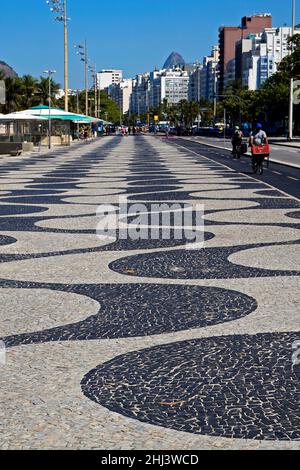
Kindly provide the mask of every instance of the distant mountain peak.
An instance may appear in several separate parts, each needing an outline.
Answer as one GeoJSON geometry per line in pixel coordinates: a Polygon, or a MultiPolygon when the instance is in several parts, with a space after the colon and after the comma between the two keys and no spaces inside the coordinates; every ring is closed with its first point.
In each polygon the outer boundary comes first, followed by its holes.
{"type": "Polygon", "coordinates": [[[165,69],[172,68],[178,66],[183,66],[185,65],[185,61],[181,55],[177,52],[173,51],[169,56],[166,61],[163,67],[165,69]]]}
{"type": "Polygon", "coordinates": [[[0,60],[0,75],[1,73],[5,76],[4,77],[10,78],[14,78],[18,77],[17,73],[14,70],[14,69],[5,62],[0,60]]]}

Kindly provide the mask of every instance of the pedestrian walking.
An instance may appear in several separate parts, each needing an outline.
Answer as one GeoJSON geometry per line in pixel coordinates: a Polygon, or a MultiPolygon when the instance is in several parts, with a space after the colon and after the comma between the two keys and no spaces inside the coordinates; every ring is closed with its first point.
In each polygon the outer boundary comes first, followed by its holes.
{"type": "Polygon", "coordinates": [[[236,126],[231,140],[232,146],[232,152],[233,158],[240,158],[242,141],[243,139],[243,134],[239,126],[236,126]]]}

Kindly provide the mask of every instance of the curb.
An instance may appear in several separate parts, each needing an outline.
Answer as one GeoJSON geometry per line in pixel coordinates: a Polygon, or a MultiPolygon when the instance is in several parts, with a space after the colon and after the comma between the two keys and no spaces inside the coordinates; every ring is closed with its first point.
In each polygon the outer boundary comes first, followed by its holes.
{"type": "MultiPolygon", "coordinates": [[[[188,142],[192,142],[210,147],[220,149],[224,151],[231,152],[230,149],[226,148],[220,146],[202,142],[190,139],[183,139],[188,142]]],[[[271,158],[269,159],[270,163],[282,165],[293,168],[300,169],[300,165],[288,163],[286,161],[274,160],[271,158]]],[[[247,156],[252,156],[248,153],[244,155],[246,155],[247,156]]]]}
{"type": "Polygon", "coordinates": [[[294,148],[299,150],[300,152],[300,145],[297,146],[292,144],[287,144],[280,142],[278,142],[270,140],[269,142],[271,145],[275,145],[289,148],[294,148]]]}

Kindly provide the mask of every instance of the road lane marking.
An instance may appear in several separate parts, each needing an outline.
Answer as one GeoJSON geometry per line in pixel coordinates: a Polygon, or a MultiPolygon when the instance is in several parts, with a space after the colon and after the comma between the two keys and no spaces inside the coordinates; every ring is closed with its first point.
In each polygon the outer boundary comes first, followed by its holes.
{"type": "Polygon", "coordinates": [[[279,175],[282,175],[282,173],[276,171],[272,171],[272,173],[279,175]]]}
{"type": "Polygon", "coordinates": [[[298,178],[293,177],[289,176],[287,178],[295,181],[299,181],[298,178]]]}

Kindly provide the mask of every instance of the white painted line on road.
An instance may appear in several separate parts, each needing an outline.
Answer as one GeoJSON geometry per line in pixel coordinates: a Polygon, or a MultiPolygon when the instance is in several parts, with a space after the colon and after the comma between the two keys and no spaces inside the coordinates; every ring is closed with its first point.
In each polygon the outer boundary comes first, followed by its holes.
{"type": "Polygon", "coordinates": [[[272,171],[272,173],[279,175],[282,175],[282,173],[276,171],[272,171]]]}
{"type": "Polygon", "coordinates": [[[299,179],[294,177],[288,176],[287,178],[291,180],[298,181],[299,181],[299,179]]]}

